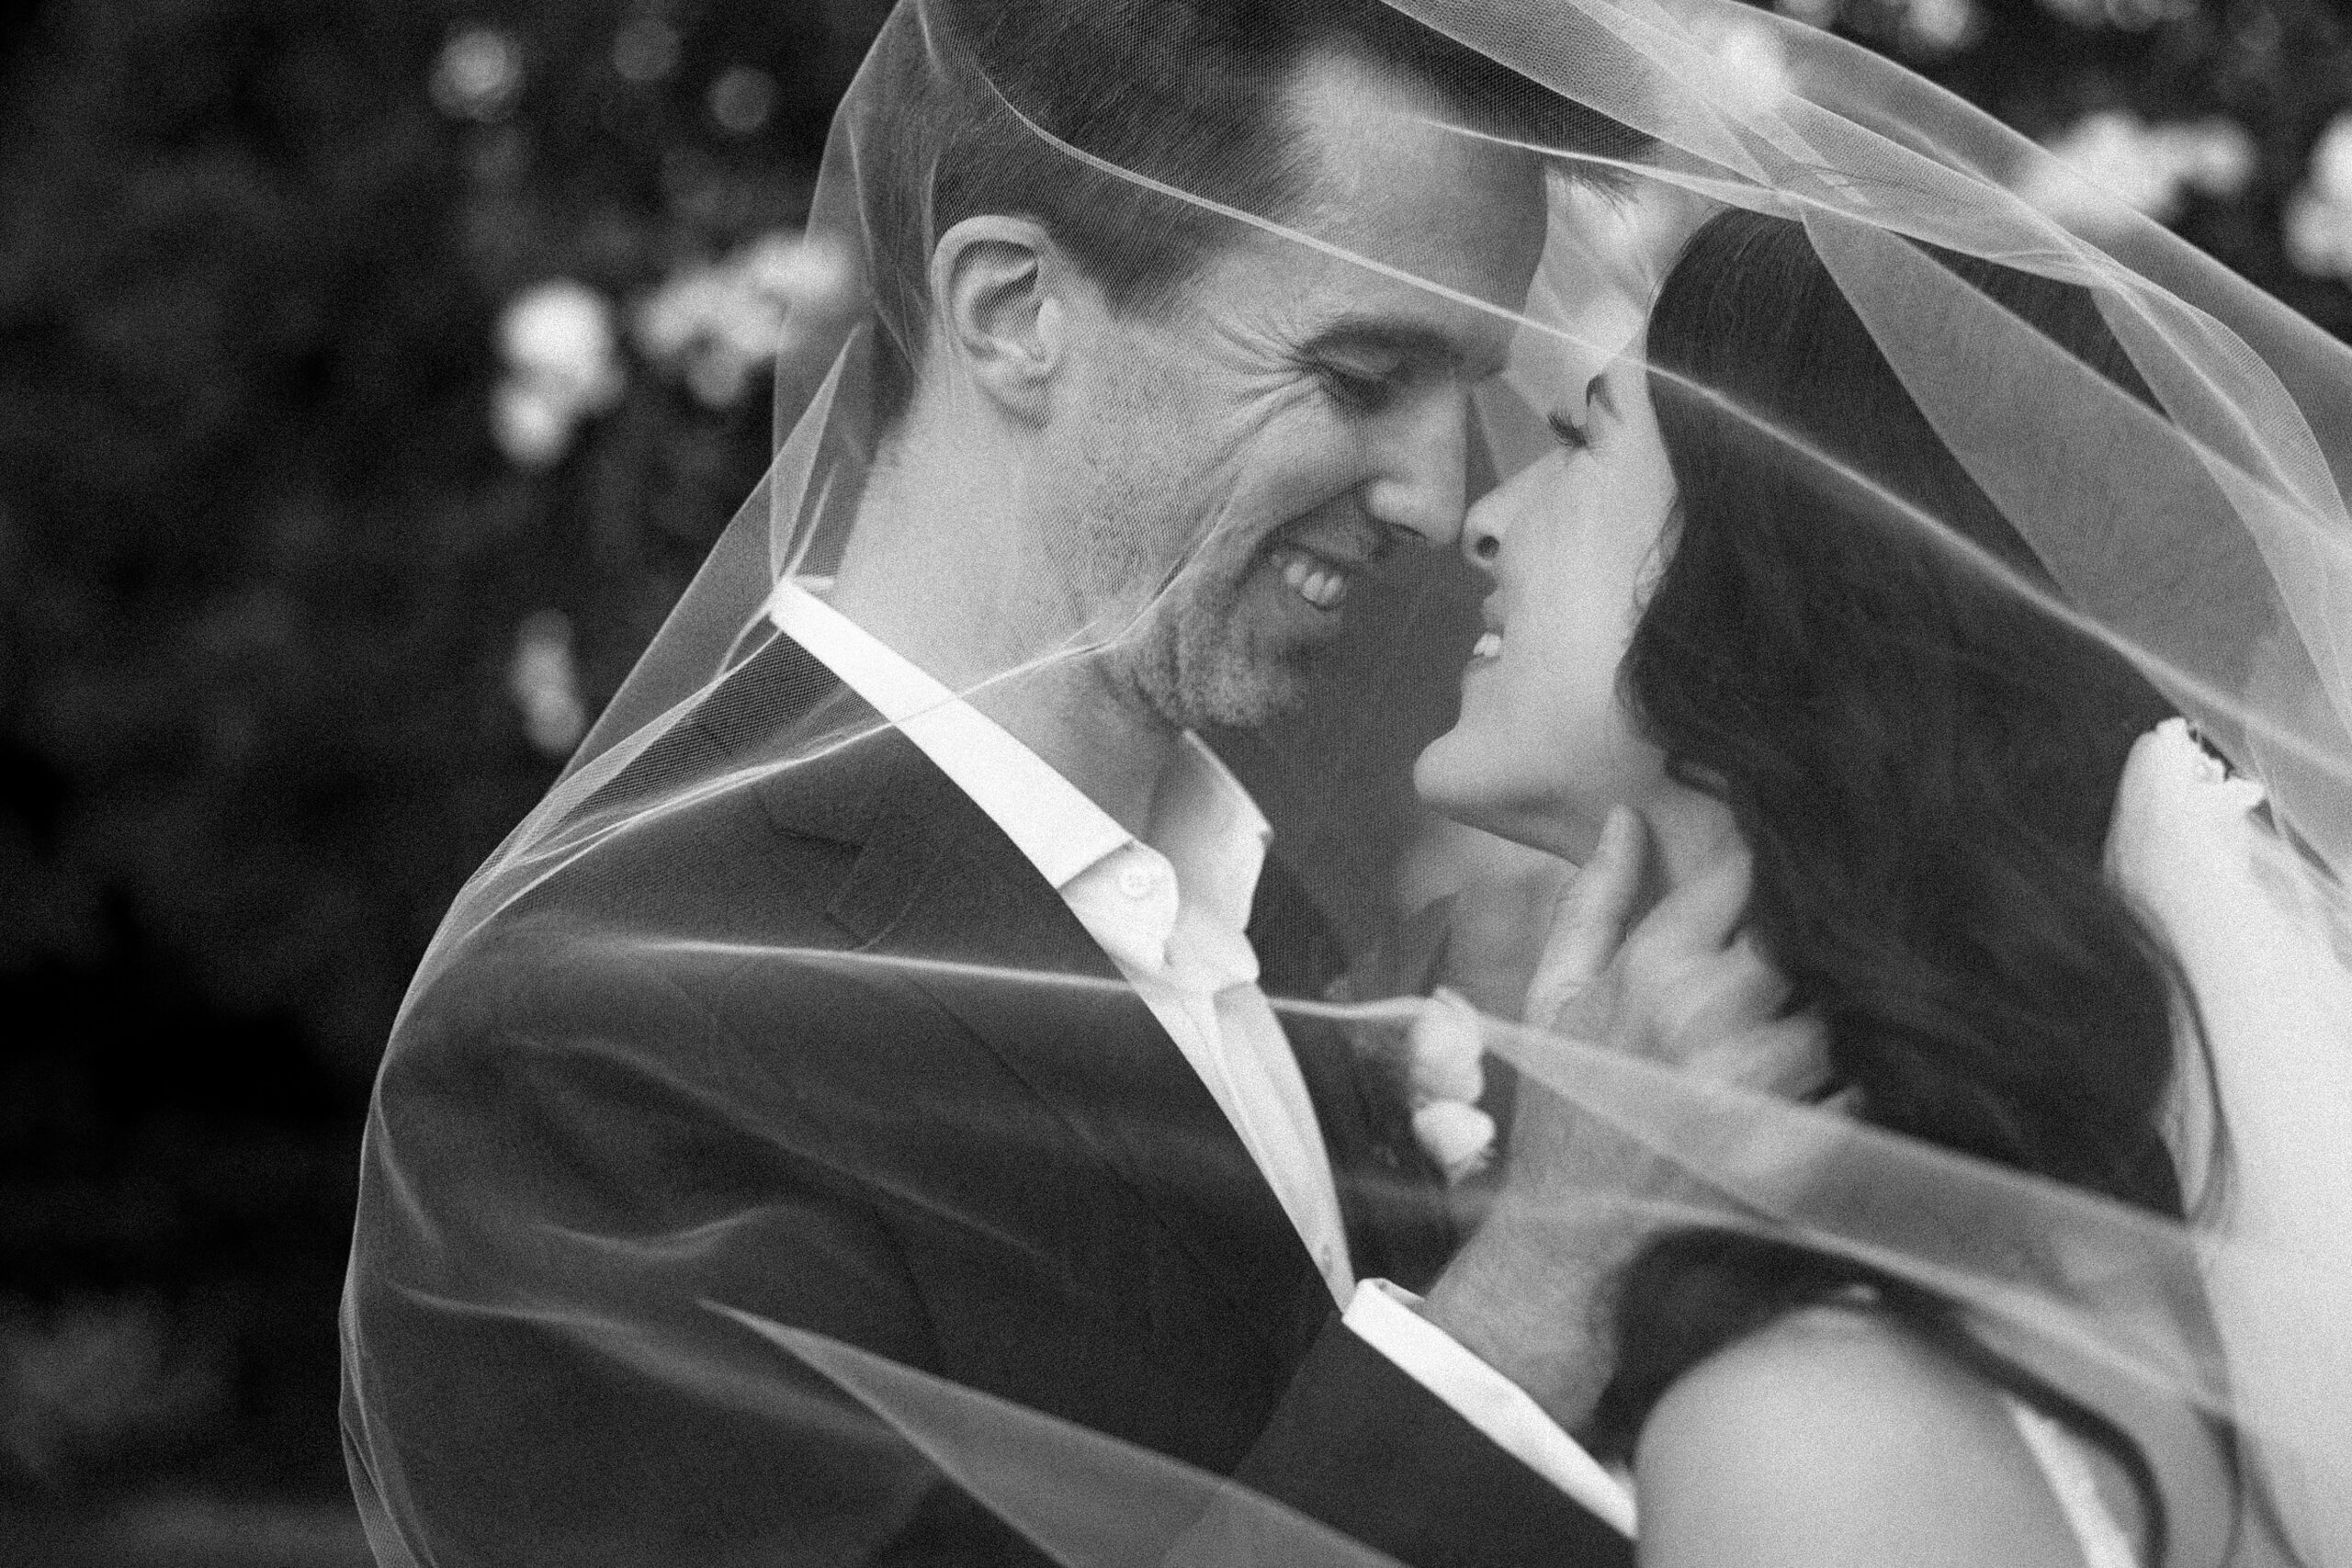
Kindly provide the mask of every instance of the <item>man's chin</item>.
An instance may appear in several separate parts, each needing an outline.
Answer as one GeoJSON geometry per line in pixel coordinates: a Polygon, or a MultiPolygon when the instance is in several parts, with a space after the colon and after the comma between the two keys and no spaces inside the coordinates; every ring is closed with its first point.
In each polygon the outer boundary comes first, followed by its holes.
{"type": "Polygon", "coordinates": [[[1268,726],[1303,711],[1308,700],[1308,682],[1295,672],[1252,671],[1244,678],[1198,685],[1176,694],[1160,710],[1181,727],[1192,729],[1254,729],[1268,726]]]}
{"type": "Polygon", "coordinates": [[[1280,660],[1238,658],[1185,660],[1182,658],[1148,661],[1134,671],[1133,684],[1147,704],[1166,722],[1181,729],[1253,729],[1297,714],[1306,705],[1312,691],[1316,650],[1297,650],[1280,660]]]}

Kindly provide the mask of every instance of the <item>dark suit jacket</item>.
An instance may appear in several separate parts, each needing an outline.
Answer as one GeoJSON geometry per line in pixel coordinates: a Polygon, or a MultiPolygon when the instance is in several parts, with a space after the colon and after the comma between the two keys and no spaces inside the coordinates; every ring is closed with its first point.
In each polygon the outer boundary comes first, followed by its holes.
{"type": "MultiPolygon", "coordinates": [[[[1027,1544],[893,1443],[821,1378],[701,1303],[717,1301],[847,1341],[914,1368],[1247,1483],[1412,1564],[1624,1563],[1626,1546],[1347,1332],[1286,1217],[1193,1070],[1041,876],[948,779],[797,646],[779,636],[741,663],[696,712],[575,815],[582,832],[413,994],[388,1054],[370,1123],[347,1304],[345,1429],[356,1484],[373,1523],[427,1547],[434,1564],[1034,1562],[1027,1544]],[[600,813],[722,767],[787,756],[845,728],[877,731],[815,765],[781,769],[601,837],[600,813]],[[1080,976],[1095,985],[1021,984],[1014,976],[1080,976]]],[[[1304,1029],[1293,1036],[1333,1158],[1358,1274],[1426,1280],[1452,1244],[1399,1107],[1336,1036],[1304,1029]]],[[[1331,958],[1292,882],[1271,862],[1254,925],[1270,991],[1318,991],[1331,958]]]]}

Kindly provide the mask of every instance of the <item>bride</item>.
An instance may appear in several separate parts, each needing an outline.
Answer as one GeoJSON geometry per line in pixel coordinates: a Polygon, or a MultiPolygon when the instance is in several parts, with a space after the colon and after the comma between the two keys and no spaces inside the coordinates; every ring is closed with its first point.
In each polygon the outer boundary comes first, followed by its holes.
{"type": "MultiPolygon", "coordinates": [[[[1726,858],[1753,857],[1746,927],[1828,1026],[1834,1087],[1861,1122],[2179,1221],[2184,1199],[2160,1126],[2174,1066],[2169,956],[2102,869],[2103,846],[2128,755],[2172,707],[2120,655],[2018,598],[1983,561],[2047,584],[2033,553],[1938,437],[1793,220],[1731,209],[1701,227],[1667,278],[1646,325],[1646,352],[1560,386],[1545,417],[1557,446],[1473,509],[1464,549],[1493,583],[1456,726],[1419,759],[1417,786],[1445,815],[1571,860],[1628,897],[1654,851],[1647,897],[1690,883],[1726,858]],[[1957,536],[1889,526],[1889,491],[1957,536]]],[[[1614,1376],[1587,1437],[1602,1456],[1633,1461],[1644,1564],[2208,1562],[2226,1529],[2228,1432],[2155,1399],[2095,1408],[1981,1337],[1939,1299],[1851,1259],[1725,1230],[1692,1226],[1650,1242],[1617,1286],[1614,1376]]],[[[2141,400],[2151,398],[2084,289],[1962,257],[1953,270],[2141,400]]]]}

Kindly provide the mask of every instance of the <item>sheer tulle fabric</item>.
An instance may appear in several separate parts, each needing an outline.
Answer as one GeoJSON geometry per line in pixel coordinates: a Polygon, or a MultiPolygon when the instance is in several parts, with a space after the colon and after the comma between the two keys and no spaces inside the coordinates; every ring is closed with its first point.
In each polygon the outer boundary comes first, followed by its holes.
{"type": "MultiPolygon", "coordinates": [[[[2179,1152],[2209,1196],[2187,1228],[1808,1110],[1715,1087],[1487,1019],[1485,1043],[1526,1080],[1674,1156],[1716,1197],[1683,1217],[1797,1237],[1946,1295],[2006,1351],[2132,1431],[2164,1476],[2183,1409],[2231,1424],[2242,1439],[2233,1506],[2176,1518],[2172,1562],[2352,1562],[2352,1363],[2337,1326],[2352,1102],[2352,933],[2338,877],[2352,857],[2352,353],[2145,220],[2086,191],[2063,224],[2019,194],[2071,178],[2037,148],[1884,59],[1729,0],[1394,0],[1397,9],[1654,141],[1638,157],[1559,152],[1561,165],[1613,168],[1620,193],[1555,179],[1553,244],[1518,330],[1593,356],[1617,352],[1690,217],[1723,203],[1794,217],[1938,434],[2034,550],[2057,588],[1980,560],[2019,601],[2124,649],[2267,800],[2189,774],[2177,749],[2135,759],[2116,831],[2116,874],[2143,899],[2190,977],[2200,1029],[2184,1026],[2179,1152]],[[2132,398],[1957,276],[1916,241],[2085,286],[2162,409],[2132,398]]],[[[937,1169],[1018,1168],[1034,1127],[983,1084],[907,1109],[751,1050],[763,995],[853,1013],[886,996],[968,1015],[1125,999],[1110,968],[996,963],[881,939],[856,952],[771,928],[756,884],[695,849],[749,794],[857,774],[887,739],[869,720],[747,684],[778,578],[821,581],[851,547],[877,445],[872,388],[888,329],[873,317],[868,140],[889,123],[891,84],[869,68],[836,120],[810,231],[850,261],[850,285],[794,316],[780,363],[777,459],[558,784],[465,888],[414,981],[368,1141],[367,1190],[345,1308],[346,1435],[371,1539],[385,1563],[532,1560],[568,1520],[509,1498],[578,1495],[608,1533],[571,1546],[577,1562],[693,1562],[700,1540],[761,1540],[775,1561],[858,1562],[967,1496],[1057,1562],[1375,1560],[1317,1525],[1159,1450],[933,1376],[915,1348],[936,1325],[875,1320],[860,1298],[811,1304],[776,1281],[792,1258],[863,1257],[818,1199],[873,1179],[877,1148],[935,1150],[937,1169]],[[482,1325],[522,1325],[546,1385],[621,1390],[646,1413],[616,1472],[604,1433],[474,1420],[468,1384],[516,1374],[482,1325]],[[720,1529],[779,1484],[766,1456],[815,1431],[834,1462],[789,1486],[839,1496],[836,1536],[720,1529]],[[527,1119],[487,1118],[465,1044],[529,998],[571,1026],[510,1043],[496,1068],[531,1086],[527,1119]],[[656,1221],[581,1171],[618,1141],[648,1180],[723,1152],[656,1221]],[[724,976],[735,1015],[664,1014],[637,981],[724,976]]],[[[1474,623],[1464,581],[1413,563],[1387,573],[1305,719],[1226,743],[1345,944],[1374,944],[1410,823],[1402,765],[1448,718],[1445,695],[1474,623]]],[[[1002,657],[970,693],[1080,662],[1135,626],[1220,525],[1213,506],[1196,539],[1130,541],[1151,568],[1116,605],[1072,613],[1055,540],[1008,565],[1037,591],[1006,605],[1002,657]]],[[[1343,1028],[1368,1057],[1391,1054],[1422,1012],[1411,996],[1340,1007],[1310,993],[1276,1001],[1293,1022],[1343,1028]]],[[[1110,163],[1034,127],[1070,164],[1148,186],[1324,266],[1327,241],[1110,163]]],[[[1477,394],[1497,468],[1527,452],[1540,355],[1477,394]]],[[[1196,1168],[1179,1134],[1132,1104],[1108,1136],[1172,1185],[1196,1168]]],[[[888,28],[923,30],[933,70],[976,69],[943,15],[905,0],[888,28]]],[[[945,1234],[978,1223],[946,1179],[891,1194],[945,1234]]],[[[1884,526],[1968,547],[1889,494],[1884,526]]]]}

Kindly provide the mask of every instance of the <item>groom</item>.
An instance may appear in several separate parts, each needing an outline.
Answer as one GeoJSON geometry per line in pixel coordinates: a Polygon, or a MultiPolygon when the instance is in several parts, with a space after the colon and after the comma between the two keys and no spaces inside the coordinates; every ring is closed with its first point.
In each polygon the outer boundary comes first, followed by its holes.
{"type": "MultiPolygon", "coordinates": [[[[830,1386],[700,1304],[737,1306],[1243,1482],[1410,1564],[1624,1563],[1629,1549],[1555,1418],[1574,1419],[1584,1315],[1560,1260],[1504,1236],[1441,1279],[1453,1239],[1398,1104],[1335,1040],[1282,1025],[1265,997],[1321,988],[1311,920],[1249,799],[1192,731],[1260,723],[1299,701],[1359,572],[1393,551],[1453,545],[1464,514],[1467,386],[1491,372],[1542,246],[1544,173],[1534,161],[1424,123],[1498,112],[1518,84],[1369,0],[1263,7],[1196,0],[952,0],[893,17],[835,134],[854,136],[879,319],[906,354],[879,378],[889,430],[829,593],[780,585],[722,683],[611,788],[616,800],[687,756],[749,778],[582,851],[503,908],[411,998],[379,1083],[346,1305],[346,1447],[380,1561],[390,1563],[1031,1562],[1003,1523],[882,1453],[830,1386]],[[1438,291],[1104,186],[978,96],[943,102],[941,32],[1057,134],[1435,285],[1438,291]],[[1028,616],[1125,616],[1149,606],[1108,652],[992,684],[1028,616]],[[741,956],[812,950],[956,966],[893,974],[741,956]],[[1137,122],[1172,82],[1215,96],[1197,121],[1137,122]],[[1097,987],[1007,987],[982,970],[1089,976],[1097,987]],[[620,950],[592,936],[645,928],[679,940],[620,950]]],[[[1525,140],[1613,134],[1560,104],[1531,104],[1525,140]]],[[[1573,1184],[1555,1161],[1513,1177],[1534,1203],[1573,1184]]]]}

